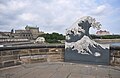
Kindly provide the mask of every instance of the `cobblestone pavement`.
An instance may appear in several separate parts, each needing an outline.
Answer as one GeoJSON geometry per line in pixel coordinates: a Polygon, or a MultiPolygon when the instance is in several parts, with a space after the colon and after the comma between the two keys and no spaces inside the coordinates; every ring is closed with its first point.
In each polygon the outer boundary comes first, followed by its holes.
{"type": "Polygon", "coordinates": [[[119,68],[109,66],[95,65],[94,65],[78,64],[74,63],[56,62],[51,63],[45,62],[47,63],[43,63],[29,64],[21,65],[12,67],[4,68],[0,69],[0,78],[120,78],[120,68],[118,67],[119,68]]]}

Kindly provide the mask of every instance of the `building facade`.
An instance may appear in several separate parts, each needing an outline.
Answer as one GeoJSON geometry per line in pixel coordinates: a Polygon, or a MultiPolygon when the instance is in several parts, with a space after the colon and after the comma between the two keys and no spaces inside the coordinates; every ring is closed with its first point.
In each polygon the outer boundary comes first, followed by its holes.
{"type": "Polygon", "coordinates": [[[31,32],[34,40],[35,39],[40,35],[45,33],[41,31],[39,31],[39,27],[33,27],[27,26],[26,25],[25,30],[31,32]]]}
{"type": "Polygon", "coordinates": [[[104,31],[102,30],[98,31],[95,33],[98,35],[110,35],[110,32],[105,30],[104,31]]]}
{"type": "Polygon", "coordinates": [[[31,32],[27,30],[15,30],[14,37],[15,38],[30,39],[33,39],[33,36],[31,32]]]}
{"type": "Polygon", "coordinates": [[[6,33],[0,32],[0,39],[5,39],[9,38],[9,35],[4,34],[6,33]]]}
{"type": "Polygon", "coordinates": [[[39,32],[39,27],[32,27],[27,25],[24,30],[15,30],[15,33],[13,29],[12,28],[11,32],[0,32],[0,39],[3,39],[2,41],[6,41],[4,39],[24,39],[33,40],[37,39],[38,36],[44,34],[44,32],[40,31],[39,32]]]}

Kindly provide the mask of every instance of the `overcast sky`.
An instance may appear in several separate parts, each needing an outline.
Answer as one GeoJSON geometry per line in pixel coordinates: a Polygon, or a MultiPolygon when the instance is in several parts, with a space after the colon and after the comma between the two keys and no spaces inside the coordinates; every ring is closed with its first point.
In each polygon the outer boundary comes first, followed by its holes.
{"type": "MultiPolygon", "coordinates": [[[[101,22],[102,26],[102,30],[107,30],[111,32],[113,34],[120,34],[120,4],[119,6],[120,0],[0,0],[0,31],[10,31],[13,27],[16,31],[16,29],[25,29],[23,28],[27,25],[33,26],[37,26],[39,27],[41,31],[50,32],[54,32],[65,33],[65,29],[69,28],[76,20],[83,16],[91,16],[95,18],[96,18],[97,21],[101,22]]],[[[89,32],[94,33],[95,33],[94,29],[89,32]]]]}

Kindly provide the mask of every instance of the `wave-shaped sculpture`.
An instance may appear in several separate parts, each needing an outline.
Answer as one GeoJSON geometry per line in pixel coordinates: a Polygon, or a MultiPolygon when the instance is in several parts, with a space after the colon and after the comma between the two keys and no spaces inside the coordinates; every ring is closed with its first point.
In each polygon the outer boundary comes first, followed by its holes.
{"type": "Polygon", "coordinates": [[[95,28],[99,30],[101,27],[101,26],[100,22],[98,22],[95,20],[96,19],[89,16],[84,16],[86,17],[83,17],[75,22],[69,29],[67,29],[66,33],[66,37],[65,50],[66,48],[65,57],[65,61],[71,61],[86,62],[94,63],[99,64],[109,64],[109,45],[107,44],[101,44],[97,43],[91,39],[90,34],[89,36],[89,31],[90,27],[91,27],[95,28]]]}

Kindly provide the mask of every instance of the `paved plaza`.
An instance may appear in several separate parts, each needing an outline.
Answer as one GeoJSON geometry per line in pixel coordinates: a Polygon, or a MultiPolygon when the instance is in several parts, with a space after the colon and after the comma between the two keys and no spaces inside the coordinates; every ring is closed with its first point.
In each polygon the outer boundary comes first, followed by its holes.
{"type": "Polygon", "coordinates": [[[16,66],[5,68],[1,68],[0,71],[0,78],[120,78],[120,68],[118,67],[105,66],[99,65],[92,65],[80,64],[72,63],[58,62],[54,62],[50,63],[46,62],[47,63],[41,63],[31,64],[27,64],[16,66]]]}

